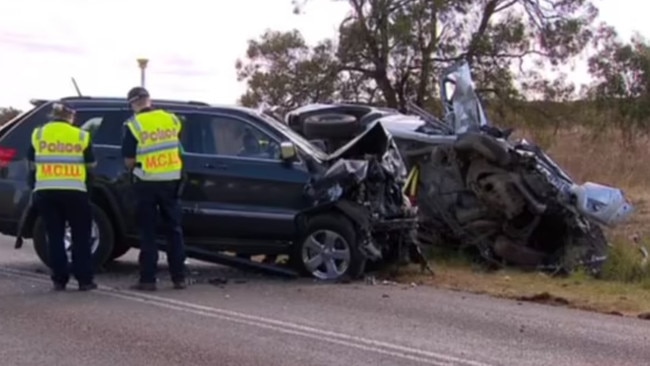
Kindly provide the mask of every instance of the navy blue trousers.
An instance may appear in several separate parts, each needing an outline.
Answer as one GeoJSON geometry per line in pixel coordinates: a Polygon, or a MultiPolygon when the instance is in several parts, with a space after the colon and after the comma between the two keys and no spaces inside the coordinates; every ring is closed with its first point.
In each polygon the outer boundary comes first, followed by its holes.
{"type": "Polygon", "coordinates": [[[184,263],[186,258],[181,224],[182,214],[179,198],[177,192],[178,182],[174,181],[168,182],[149,182],[139,181],[133,184],[137,201],[136,218],[140,231],[140,250],[139,259],[141,283],[152,283],[156,282],[157,264],[159,259],[156,238],[158,211],[163,221],[163,226],[167,240],[166,250],[169,269],[172,281],[183,281],[185,277],[185,267],[184,263]]]}
{"type": "Polygon", "coordinates": [[[81,285],[90,284],[93,280],[93,264],[91,250],[91,236],[92,214],[90,202],[88,194],[80,191],[64,190],[45,190],[34,192],[34,203],[41,217],[44,221],[47,233],[48,249],[48,264],[52,272],[51,278],[55,282],[61,284],[67,284],[70,279],[70,271],[81,285]],[[66,222],[70,225],[72,244],[72,264],[71,269],[65,248],[64,239],[66,222]]]}

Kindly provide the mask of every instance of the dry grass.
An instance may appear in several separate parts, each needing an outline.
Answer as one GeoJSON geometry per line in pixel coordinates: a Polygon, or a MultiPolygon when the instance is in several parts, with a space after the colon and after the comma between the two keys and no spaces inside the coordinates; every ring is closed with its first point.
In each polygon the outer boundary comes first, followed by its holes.
{"type": "Polygon", "coordinates": [[[646,136],[641,136],[626,142],[618,133],[609,131],[600,131],[596,134],[583,128],[574,128],[555,131],[547,130],[530,130],[520,132],[525,136],[539,142],[546,148],[549,155],[557,161],[578,182],[591,181],[618,187],[623,189],[630,200],[634,203],[636,211],[631,221],[611,234],[620,238],[625,236],[627,241],[635,234],[644,239],[650,236],[650,195],[650,167],[648,163],[648,155],[650,151],[650,138],[646,136]]]}
{"type": "Polygon", "coordinates": [[[430,285],[435,287],[483,294],[522,301],[530,301],[552,305],[569,307],[592,311],[630,316],[638,316],[650,312],[650,281],[624,284],[616,281],[596,280],[581,274],[577,274],[567,278],[552,278],[544,274],[536,273],[525,273],[514,270],[506,270],[490,273],[470,270],[467,266],[456,264],[442,263],[434,267],[435,276],[422,275],[419,271],[413,268],[402,271],[398,281],[426,285],[430,285]]]}
{"type": "Polygon", "coordinates": [[[436,276],[432,278],[408,271],[402,275],[401,281],[420,282],[440,287],[489,294],[494,296],[521,299],[528,297],[532,300],[557,305],[564,305],[589,310],[630,315],[650,312],[650,264],[647,268],[641,264],[641,255],[636,243],[646,244],[650,250],[650,165],[647,158],[650,153],[650,137],[641,136],[628,143],[617,133],[605,131],[594,132],[581,127],[556,130],[547,129],[523,130],[516,133],[537,142],[578,182],[592,181],[622,188],[635,206],[636,211],[631,221],[622,227],[606,233],[614,245],[604,272],[604,280],[596,280],[578,274],[566,279],[551,278],[546,275],[509,270],[496,273],[483,273],[470,270],[466,264],[446,261],[436,261],[436,276]]]}

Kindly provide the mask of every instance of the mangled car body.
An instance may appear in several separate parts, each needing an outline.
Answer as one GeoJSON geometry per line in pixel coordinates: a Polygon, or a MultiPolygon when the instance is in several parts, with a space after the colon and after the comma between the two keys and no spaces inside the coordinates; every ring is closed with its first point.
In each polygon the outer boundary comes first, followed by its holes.
{"type": "Polygon", "coordinates": [[[503,130],[491,125],[476,94],[467,63],[459,62],[446,69],[441,78],[441,92],[445,118],[439,119],[414,105],[409,105],[408,114],[395,110],[355,104],[308,105],[289,112],[284,119],[287,125],[309,139],[318,140],[327,148],[339,146],[352,136],[376,123],[382,124],[394,138],[410,172],[407,194],[418,205],[420,220],[420,240],[433,244],[475,249],[481,258],[496,265],[510,264],[565,273],[582,266],[597,276],[607,256],[608,246],[600,226],[613,227],[626,220],[632,212],[632,207],[619,189],[590,182],[578,184],[537,146],[525,140],[513,141],[510,137],[512,130],[503,130]]]}

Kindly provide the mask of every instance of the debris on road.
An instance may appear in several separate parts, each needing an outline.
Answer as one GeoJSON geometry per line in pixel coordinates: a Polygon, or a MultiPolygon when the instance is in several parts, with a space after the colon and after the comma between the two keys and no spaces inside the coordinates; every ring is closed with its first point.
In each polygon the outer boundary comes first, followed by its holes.
{"type": "Polygon", "coordinates": [[[229,282],[228,278],[224,277],[216,277],[208,280],[208,283],[212,285],[219,286],[227,284],[229,282]]]}
{"type": "MultiPolygon", "coordinates": [[[[297,272],[288,268],[276,265],[256,262],[252,260],[244,258],[240,258],[234,255],[230,255],[211,251],[188,245],[186,248],[186,255],[190,258],[213,263],[225,265],[239,269],[265,273],[265,274],[291,278],[296,278],[299,276],[297,272]]],[[[164,249],[163,245],[160,249],[164,249]]]]}
{"type": "Polygon", "coordinates": [[[638,318],[641,319],[646,320],[650,320],[650,312],[646,312],[648,313],[642,313],[638,315],[638,318]]]}
{"type": "Polygon", "coordinates": [[[560,306],[565,306],[571,304],[567,299],[549,294],[547,291],[540,293],[528,296],[521,296],[516,299],[520,301],[533,302],[547,305],[560,306]]]}
{"type": "Polygon", "coordinates": [[[611,311],[606,314],[610,315],[619,316],[624,316],[624,314],[618,311],[611,311]]]}

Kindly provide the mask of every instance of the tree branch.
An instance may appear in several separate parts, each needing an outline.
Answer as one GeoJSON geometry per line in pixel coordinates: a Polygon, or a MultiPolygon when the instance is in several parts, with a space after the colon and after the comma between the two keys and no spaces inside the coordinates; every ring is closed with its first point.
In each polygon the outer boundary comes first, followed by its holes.
{"type": "Polygon", "coordinates": [[[472,36],[466,55],[468,62],[471,64],[474,57],[477,51],[478,43],[485,33],[489,24],[489,20],[495,12],[496,9],[499,2],[499,0],[490,0],[485,6],[483,10],[482,16],[477,30],[472,36]]]}

